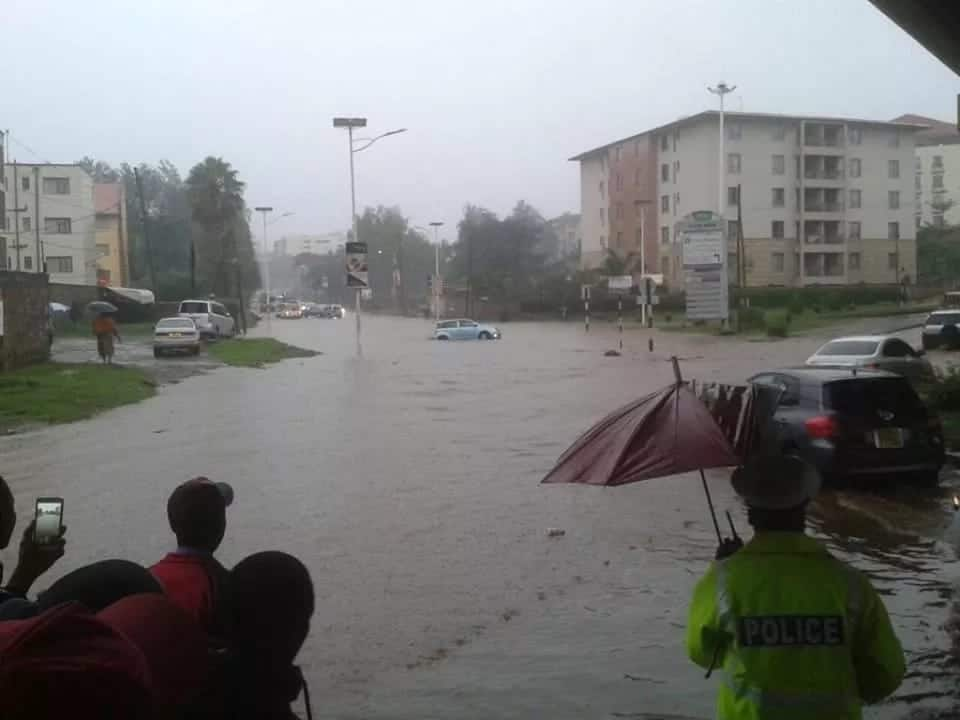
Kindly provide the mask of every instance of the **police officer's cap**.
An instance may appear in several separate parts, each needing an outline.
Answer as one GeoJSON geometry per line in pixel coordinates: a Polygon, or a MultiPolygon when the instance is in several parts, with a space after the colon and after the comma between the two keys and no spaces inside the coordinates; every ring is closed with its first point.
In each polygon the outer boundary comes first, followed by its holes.
{"type": "Polygon", "coordinates": [[[820,489],[821,481],[819,473],[813,466],[795,456],[767,456],[752,461],[735,471],[731,479],[735,491],[744,499],[748,506],[760,509],[783,510],[797,507],[814,498],[820,489]]]}

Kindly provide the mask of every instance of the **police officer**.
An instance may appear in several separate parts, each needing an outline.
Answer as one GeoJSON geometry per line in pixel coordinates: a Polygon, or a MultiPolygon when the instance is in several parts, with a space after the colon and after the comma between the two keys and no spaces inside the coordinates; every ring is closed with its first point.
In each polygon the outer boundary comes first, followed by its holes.
{"type": "Polygon", "coordinates": [[[815,718],[842,720],[861,718],[861,704],[877,702],[891,694],[901,683],[905,670],[904,656],[881,599],[864,575],[829,554],[822,544],[804,534],[806,507],[821,487],[818,472],[796,457],[783,456],[760,459],[734,473],[733,487],[748,505],[748,518],[756,534],[742,549],[714,563],[696,587],[689,612],[686,640],[689,657],[696,663],[721,675],[716,714],[724,720],[805,720],[815,718]]]}

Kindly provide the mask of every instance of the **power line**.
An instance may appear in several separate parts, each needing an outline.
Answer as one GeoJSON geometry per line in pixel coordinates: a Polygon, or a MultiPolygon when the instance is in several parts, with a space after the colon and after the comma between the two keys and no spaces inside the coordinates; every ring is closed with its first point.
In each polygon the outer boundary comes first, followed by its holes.
{"type": "Polygon", "coordinates": [[[51,161],[45,158],[34,150],[29,146],[21,141],[9,131],[5,133],[14,143],[29,153],[38,158],[47,164],[53,164],[51,161]]]}

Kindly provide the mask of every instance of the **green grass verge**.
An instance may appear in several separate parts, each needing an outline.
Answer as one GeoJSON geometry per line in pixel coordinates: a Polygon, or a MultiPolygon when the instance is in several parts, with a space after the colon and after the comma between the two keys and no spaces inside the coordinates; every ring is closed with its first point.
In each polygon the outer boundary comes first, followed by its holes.
{"type": "Polygon", "coordinates": [[[210,355],[229,365],[248,367],[256,367],[292,358],[314,357],[320,353],[286,344],[271,338],[238,338],[213,343],[208,346],[208,351],[210,355]]]}
{"type": "MultiPolygon", "coordinates": [[[[57,323],[54,329],[55,337],[93,337],[92,332],[91,322],[86,322],[72,323],[68,322],[66,323],[57,323]]],[[[118,323],[118,330],[122,338],[125,336],[136,337],[151,336],[154,330],[155,323],[151,322],[142,322],[138,323],[118,323]]]]}
{"type": "Polygon", "coordinates": [[[155,385],[143,371],[134,368],[88,364],[44,363],[19,370],[0,374],[0,426],[5,428],[32,423],[66,423],[88,418],[98,413],[123,405],[138,402],[155,394],[155,385]]]}

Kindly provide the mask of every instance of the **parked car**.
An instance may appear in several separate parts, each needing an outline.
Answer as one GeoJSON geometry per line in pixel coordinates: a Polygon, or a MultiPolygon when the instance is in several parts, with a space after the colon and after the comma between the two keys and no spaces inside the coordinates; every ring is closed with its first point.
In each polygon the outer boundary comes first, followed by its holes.
{"type": "Polygon", "coordinates": [[[470,319],[443,320],[436,324],[433,338],[437,340],[489,340],[501,338],[501,333],[497,327],[480,324],[470,319]]]}
{"type": "Polygon", "coordinates": [[[234,318],[223,304],[212,300],[185,300],[180,303],[178,315],[182,317],[187,317],[193,320],[202,337],[214,338],[227,337],[232,337],[235,333],[236,326],[234,318]]]}
{"type": "Polygon", "coordinates": [[[325,316],[330,319],[343,319],[345,316],[345,311],[342,305],[337,304],[327,305],[325,316]]]}
{"type": "Polygon", "coordinates": [[[950,349],[960,347],[960,309],[952,310],[935,310],[925,320],[921,336],[923,349],[933,349],[942,347],[950,349]]]}
{"type": "Polygon", "coordinates": [[[809,366],[824,366],[844,368],[860,368],[872,370],[884,370],[905,376],[915,380],[934,375],[932,367],[923,350],[917,351],[901,338],[878,335],[876,336],[857,336],[838,338],[827,342],[808,358],[805,364],[809,366]]]}
{"type": "Polygon", "coordinates": [[[883,371],[851,371],[835,368],[800,368],[759,373],[750,378],[749,383],[776,387],[780,392],[779,401],[771,421],[775,425],[770,430],[781,452],[797,454],[817,467],[827,483],[838,483],[859,477],[891,477],[927,486],[936,486],[945,455],[941,424],[937,415],[926,407],[906,378],[883,371]]]}
{"type": "Polygon", "coordinates": [[[281,305],[276,315],[277,318],[282,319],[299,319],[303,317],[303,313],[299,303],[286,303],[281,305]]]}
{"type": "Polygon", "coordinates": [[[191,318],[178,316],[160,319],[155,326],[153,352],[156,358],[167,352],[185,352],[195,355],[200,353],[200,333],[195,323],[191,318]]]}
{"type": "Polygon", "coordinates": [[[310,317],[320,318],[325,316],[326,311],[323,306],[316,303],[306,303],[302,309],[302,316],[305,318],[312,318],[310,317]]]}

